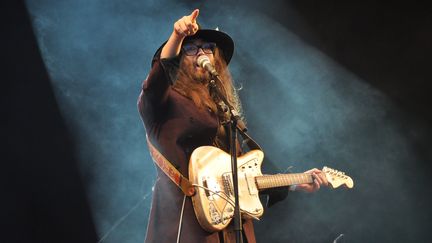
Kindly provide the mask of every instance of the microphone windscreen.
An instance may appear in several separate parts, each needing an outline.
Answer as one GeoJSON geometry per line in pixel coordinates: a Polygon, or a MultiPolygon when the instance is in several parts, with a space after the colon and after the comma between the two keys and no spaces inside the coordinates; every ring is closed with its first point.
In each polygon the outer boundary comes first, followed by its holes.
{"type": "Polygon", "coordinates": [[[202,55],[198,57],[197,62],[197,63],[199,66],[204,68],[205,66],[205,64],[210,63],[210,59],[205,55],[202,55]]]}

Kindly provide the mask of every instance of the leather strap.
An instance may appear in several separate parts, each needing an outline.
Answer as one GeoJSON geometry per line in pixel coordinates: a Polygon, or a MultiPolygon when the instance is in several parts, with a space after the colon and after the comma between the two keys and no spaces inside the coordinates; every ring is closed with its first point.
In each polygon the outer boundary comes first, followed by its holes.
{"type": "MultiPolygon", "coordinates": [[[[182,175],[172,164],[172,163],[167,160],[153,145],[150,141],[147,135],[146,136],[147,142],[151,156],[156,165],[179,187],[186,196],[193,196],[196,192],[194,187],[187,178],[182,175]]],[[[251,149],[257,149],[262,150],[262,148],[244,131],[238,128],[238,130],[249,147],[251,149]]]]}
{"type": "Polygon", "coordinates": [[[172,164],[172,163],[167,160],[152,144],[149,139],[147,135],[146,136],[147,142],[151,156],[156,165],[179,187],[186,196],[193,196],[195,193],[195,189],[194,187],[187,178],[182,175],[172,164]]]}
{"type": "Polygon", "coordinates": [[[241,129],[238,125],[237,128],[239,132],[243,138],[245,143],[248,145],[249,149],[253,150],[256,149],[263,151],[260,145],[255,142],[249,135],[249,134],[246,133],[246,129],[241,129]]]}

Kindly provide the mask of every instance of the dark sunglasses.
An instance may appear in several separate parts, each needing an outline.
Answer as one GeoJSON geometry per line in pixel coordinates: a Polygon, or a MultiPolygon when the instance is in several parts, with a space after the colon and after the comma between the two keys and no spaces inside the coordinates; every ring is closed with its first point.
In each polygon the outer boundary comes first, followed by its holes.
{"type": "Polygon", "coordinates": [[[204,43],[201,45],[197,45],[190,43],[183,45],[182,49],[185,54],[185,55],[190,56],[196,55],[199,51],[200,47],[202,49],[204,53],[209,54],[213,54],[216,44],[212,42],[207,42],[209,43],[204,43]]]}

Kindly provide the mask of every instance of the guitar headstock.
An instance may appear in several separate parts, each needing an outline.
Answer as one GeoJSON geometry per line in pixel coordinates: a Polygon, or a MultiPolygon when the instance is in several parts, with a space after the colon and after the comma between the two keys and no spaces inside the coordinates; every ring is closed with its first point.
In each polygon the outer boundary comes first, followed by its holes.
{"type": "Polygon", "coordinates": [[[329,183],[332,188],[336,188],[342,185],[344,185],[348,188],[353,188],[354,184],[353,180],[343,172],[324,166],[322,170],[324,172],[329,183]]]}

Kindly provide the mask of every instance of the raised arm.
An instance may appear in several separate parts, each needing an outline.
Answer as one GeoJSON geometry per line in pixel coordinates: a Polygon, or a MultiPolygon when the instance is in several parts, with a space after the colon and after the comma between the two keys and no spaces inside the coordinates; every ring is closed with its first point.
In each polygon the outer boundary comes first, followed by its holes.
{"type": "Polygon", "coordinates": [[[161,61],[161,59],[166,59],[173,58],[179,55],[182,43],[186,36],[194,35],[198,31],[198,27],[196,20],[199,14],[199,10],[195,9],[190,15],[181,18],[175,22],[173,32],[164,46],[160,54],[160,58],[158,57],[152,64],[152,68],[147,78],[143,84],[141,93],[138,100],[138,107],[141,114],[145,121],[156,119],[161,110],[166,103],[168,96],[168,89],[174,80],[171,80],[170,73],[176,67],[175,61],[169,60],[161,61]]]}
{"type": "Polygon", "coordinates": [[[161,54],[160,58],[168,58],[173,57],[179,55],[181,48],[182,43],[185,37],[193,35],[198,31],[198,25],[196,21],[199,14],[199,9],[195,9],[190,15],[184,16],[174,23],[173,31],[167,42],[163,48],[161,54]]]}

